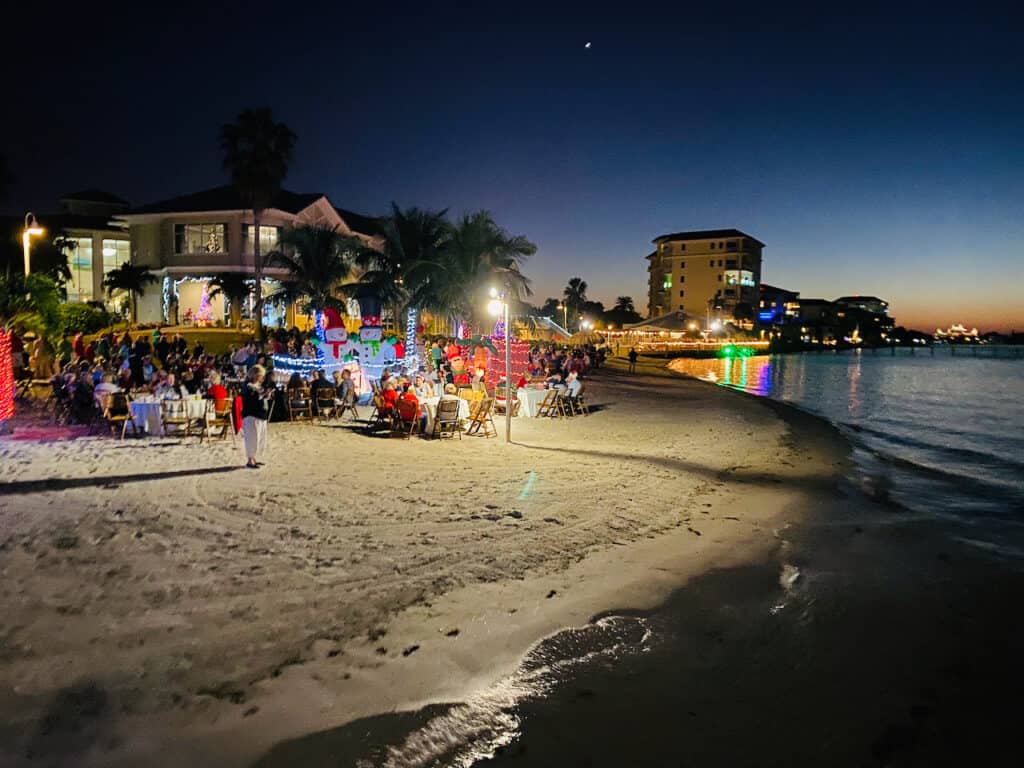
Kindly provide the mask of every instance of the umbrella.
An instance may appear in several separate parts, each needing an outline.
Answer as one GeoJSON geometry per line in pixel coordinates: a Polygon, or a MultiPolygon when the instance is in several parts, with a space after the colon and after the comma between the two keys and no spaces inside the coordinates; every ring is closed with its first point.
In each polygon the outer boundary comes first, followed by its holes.
{"type": "Polygon", "coordinates": [[[575,345],[596,344],[600,344],[604,342],[604,338],[598,333],[594,331],[581,331],[573,334],[569,339],[569,343],[575,345]]]}

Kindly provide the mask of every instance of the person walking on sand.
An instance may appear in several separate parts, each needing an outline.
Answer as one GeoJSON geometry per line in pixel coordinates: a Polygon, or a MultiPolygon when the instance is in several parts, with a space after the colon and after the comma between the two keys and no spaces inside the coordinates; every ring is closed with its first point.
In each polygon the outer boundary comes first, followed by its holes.
{"type": "Polygon", "coordinates": [[[244,447],[247,457],[246,468],[257,469],[262,464],[258,460],[265,452],[267,437],[267,423],[269,416],[267,397],[262,388],[265,377],[265,369],[259,365],[255,365],[247,372],[247,382],[242,394],[242,415],[244,447]]]}
{"type": "Polygon", "coordinates": [[[635,375],[636,369],[636,364],[638,356],[635,347],[631,347],[628,354],[629,364],[628,372],[635,375]]]}

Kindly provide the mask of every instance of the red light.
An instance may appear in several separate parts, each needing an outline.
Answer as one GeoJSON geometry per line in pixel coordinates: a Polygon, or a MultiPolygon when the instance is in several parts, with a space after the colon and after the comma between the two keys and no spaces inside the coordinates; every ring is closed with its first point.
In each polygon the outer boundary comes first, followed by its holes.
{"type": "Polygon", "coordinates": [[[14,416],[14,402],[15,384],[13,372],[11,335],[0,329],[0,423],[14,416]]]}

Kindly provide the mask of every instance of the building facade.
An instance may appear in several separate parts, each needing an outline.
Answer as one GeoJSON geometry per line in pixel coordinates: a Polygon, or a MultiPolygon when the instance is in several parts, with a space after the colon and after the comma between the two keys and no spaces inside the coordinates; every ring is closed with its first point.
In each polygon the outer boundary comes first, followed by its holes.
{"type": "Polygon", "coordinates": [[[759,301],[763,243],[747,234],[735,229],[680,232],[659,236],[653,240],[656,250],[647,257],[649,278],[648,313],[651,318],[674,312],[683,312],[688,315],[722,320],[751,321],[755,318],[759,301]]]}
{"type": "MultiPolygon", "coordinates": [[[[229,310],[222,296],[209,297],[209,281],[220,273],[241,273],[254,279],[254,257],[255,237],[252,211],[246,207],[233,186],[223,186],[131,209],[117,218],[126,225],[130,239],[132,263],[146,267],[159,279],[154,288],[138,298],[138,321],[176,323],[200,318],[205,322],[227,322],[229,310]]],[[[297,193],[281,190],[267,209],[262,212],[259,235],[260,253],[265,255],[278,247],[280,235],[285,228],[303,225],[316,225],[334,228],[342,234],[358,237],[368,244],[374,244],[378,229],[374,219],[335,207],[322,193],[297,193]]],[[[271,295],[287,275],[281,268],[264,268],[263,296],[271,295]]],[[[265,326],[278,325],[283,319],[284,309],[265,302],[263,310],[265,326]]],[[[242,318],[251,318],[252,301],[243,307],[242,318]]]]}

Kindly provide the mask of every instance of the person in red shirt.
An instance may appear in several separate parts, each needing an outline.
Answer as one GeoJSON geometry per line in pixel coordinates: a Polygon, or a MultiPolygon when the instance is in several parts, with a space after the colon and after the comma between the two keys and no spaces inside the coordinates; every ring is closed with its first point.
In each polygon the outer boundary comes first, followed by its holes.
{"type": "Polygon", "coordinates": [[[426,415],[420,404],[413,387],[410,383],[403,384],[403,392],[399,399],[411,403],[415,406],[417,417],[420,423],[420,430],[421,434],[425,431],[426,425],[426,415]]]}
{"type": "Polygon", "coordinates": [[[207,389],[206,396],[210,399],[214,400],[215,407],[218,411],[222,410],[229,397],[227,389],[222,385],[220,374],[214,371],[209,375],[209,385],[207,389]]]}
{"type": "Polygon", "coordinates": [[[383,383],[383,390],[382,394],[385,406],[384,412],[388,414],[393,413],[396,404],[399,398],[399,394],[397,390],[395,382],[392,378],[383,383]]]}

